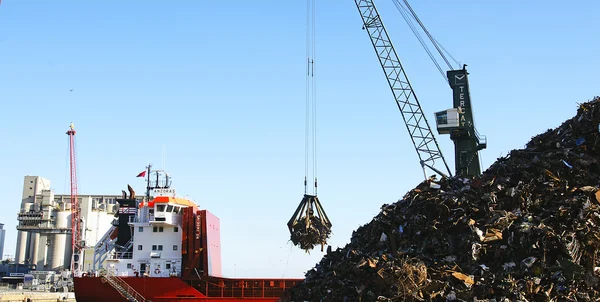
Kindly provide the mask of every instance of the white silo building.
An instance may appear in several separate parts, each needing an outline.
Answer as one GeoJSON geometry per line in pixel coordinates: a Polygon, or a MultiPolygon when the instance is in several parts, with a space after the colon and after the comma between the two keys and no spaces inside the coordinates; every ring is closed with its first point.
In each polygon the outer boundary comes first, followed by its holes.
{"type": "Polygon", "coordinates": [[[4,259],[4,247],[6,230],[2,227],[4,227],[4,223],[0,223],[0,256],[3,261],[4,259]]]}
{"type": "MultiPolygon", "coordinates": [[[[50,186],[50,181],[38,176],[25,176],[22,201],[20,210],[18,214],[17,239],[15,261],[20,264],[35,264],[37,270],[53,270],[58,271],[70,268],[72,252],[71,243],[71,210],[70,195],[55,195],[50,186]]],[[[109,228],[117,210],[116,199],[121,195],[78,195],[81,210],[82,226],[82,238],[86,247],[93,247],[109,228]]],[[[88,248],[84,253],[83,266],[91,266],[93,252],[88,248]]]]}

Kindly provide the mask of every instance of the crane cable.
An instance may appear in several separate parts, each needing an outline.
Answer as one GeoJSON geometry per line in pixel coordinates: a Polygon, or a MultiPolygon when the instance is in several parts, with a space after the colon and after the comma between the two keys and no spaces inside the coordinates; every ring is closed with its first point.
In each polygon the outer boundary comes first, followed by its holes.
{"type": "Polygon", "coordinates": [[[308,94],[310,87],[309,75],[310,73],[310,60],[309,53],[310,55],[309,40],[309,30],[308,32],[309,24],[309,4],[311,4],[307,1],[306,30],[306,39],[305,44],[306,48],[306,52],[305,54],[307,59],[306,66],[306,74],[305,101],[305,164],[304,193],[307,194],[307,182],[309,167],[308,169],[309,155],[309,116],[310,118],[309,111],[309,94],[308,94]]]}
{"type": "Polygon", "coordinates": [[[397,0],[393,1],[401,15],[402,15],[409,27],[413,33],[425,50],[432,61],[444,78],[445,78],[444,72],[443,71],[439,64],[435,59],[435,58],[425,43],[425,42],[408,16],[406,10],[397,0]]]}
{"type": "Polygon", "coordinates": [[[314,75],[314,70],[315,68],[314,61],[316,57],[316,47],[315,49],[316,41],[316,29],[315,31],[316,23],[316,11],[315,7],[316,1],[312,0],[312,58],[313,56],[312,65],[312,70],[311,74],[312,82],[313,109],[313,161],[314,169],[313,167],[314,183],[314,192],[317,196],[317,140],[316,142],[317,134],[317,112],[316,108],[317,104],[316,87],[316,81],[314,75]]]}
{"type": "Polygon", "coordinates": [[[438,42],[432,36],[421,21],[420,20],[416,13],[412,8],[408,2],[408,0],[403,0],[409,10],[414,18],[418,23],[429,38],[432,43],[446,63],[449,67],[450,68],[452,68],[452,66],[447,59],[436,42],[438,42]]]}
{"type": "Polygon", "coordinates": [[[431,51],[427,46],[423,38],[415,25],[412,20],[413,19],[418,23],[447,65],[449,69],[454,69],[452,65],[444,54],[445,51],[451,59],[458,65],[460,65],[456,59],[434,38],[426,28],[410,5],[407,0],[403,0],[404,5],[398,0],[393,0],[393,2],[415,36],[423,47],[434,64],[445,80],[447,79],[445,74],[443,70],[438,62],[433,55],[431,51]]]}
{"type": "MultiPolygon", "coordinates": [[[[405,8],[399,0],[393,0],[394,3],[398,10],[405,20],[425,50],[446,81],[446,76],[438,63],[433,56],[431,52],[427,47],[412,21],[409,17],[409,13],[417,22],[426,34],[431,42],[450,69],[454,68],[444,54],[444,51],[451,58],[458,68],[460,68],[460,63],[444,48],[442,44],[437,41],[430,33],[421,21],[407,0],[402,0],[406,6],[405,8]]],[[[482,166],[482,160],[480,155],[479,158],[480,166],[482,166]]],[[[471,112],[474,114],[473,108],[471,103],[471,112]]],[[[475,127],[475,123],[473,120],[473,127],[475,127]]],[[[479,134],[476,135],[479,137],[479,134]]]]}
{"type": "Polygon", "coordinates": [[[315,29],[316,25],[315,18],[315,0],[307,0],[306,29],[306,55],[307,59],[306,74],[306,93],[305,116],[305,176],[304,183],[306,195],[308,192],[309,162],[312,158],[312,177],[315,183],[311,184],[313,194],[317,195],[317,153],[316,138],[317,134],[316,111],[316,81],[314,75],[314,66],[316,49],[315,46],[316,39],[315,29]]]}
{"type": "MultiPolygon", "coordinates": [[[[453,67],[448,60],[442,51],[446,52],[451,59],[457,64],[458,68],[460,68],[460,64],[429,32],[424,25],[420,20],[416,13],[408,2],[408,0],[403,0],[403,1],[413,17],[417,21],[432,43],[437,50],[440,55],[444,60],[450,69],[453,69],[453,67]]],[[[473,106],[471,103],[471,111],[473,115],[474,113],[473,106]]],[[[395,0],[393,1],[399,4],[399,0],[395,0]]],[[[475,122],[473,120],[473,126],[475,126],[475,122]]],[[[417,35],[419,33],[414,33],[417,35]]],[[[427,46],[421,44],[425,47],[427,46]]],[[[435,64],[440,66],[437,63],[435,64]]],[[[402,7],[405,9],[407,8],[402,7]]]]}

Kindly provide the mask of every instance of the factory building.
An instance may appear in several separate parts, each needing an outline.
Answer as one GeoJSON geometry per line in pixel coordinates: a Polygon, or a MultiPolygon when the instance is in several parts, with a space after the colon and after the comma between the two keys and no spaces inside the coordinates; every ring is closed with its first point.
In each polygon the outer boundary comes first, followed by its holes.
{"type": "MultiPolygon", "coordinates": [[[[50,181],[38,176],[24,176],[24,182],[23,193],[20,210],[18,214],[17,239],[15,261],[20,264],[34,264],[37,270],[53,270],[57,271],[70,268],[72,252],[71,241],[71,210],[70,195],[59,195],[54,193],[50,186],[50,181]]],[[[84,244],[83,263],[84,267],[91,266],[93,259],[93,248],[99,239],[106,233],[110,226],[118,207],[116,200],[121,195],[78,195],[81,210],[82,240],[84,244]]]]}

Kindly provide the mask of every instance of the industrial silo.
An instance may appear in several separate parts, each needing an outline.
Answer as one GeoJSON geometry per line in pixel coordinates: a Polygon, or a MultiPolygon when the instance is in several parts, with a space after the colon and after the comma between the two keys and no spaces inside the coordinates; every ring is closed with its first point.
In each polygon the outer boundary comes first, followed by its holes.
{"type": "MultiPolygon", "coordinates": [[[[59,270],[70,267],[70,253],[71,255],[70,246],[71,244],[69,239],[70,235],[63,233],[56,233],[52,236],[53,238],[49,250],[50,265],[51,269],[59,270]]],[[[70,219],[71,213],[68,211],[60,211],[56,213],[56,230],[66,230],[70,225],[70,219]]]]}

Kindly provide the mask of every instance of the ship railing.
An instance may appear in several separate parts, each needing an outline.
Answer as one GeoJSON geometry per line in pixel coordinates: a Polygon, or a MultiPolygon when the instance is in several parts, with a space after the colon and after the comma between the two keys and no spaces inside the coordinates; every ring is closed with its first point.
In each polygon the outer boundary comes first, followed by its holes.
{"type": "Polygon", "coordinates": [[[109,259],[113,260],[120,259],[132,259],[133,257],[133,253],[131,252],[120,252],[114,251],[109,254],[109,259]]]}
{"type": "Polygon", "coordinates": [[[153,216],[145,215],[141,215],[143,216],[130,216],[128,222],[131,223],[147,223],[153,220],[153,216]]]}
{"type": "Polygon", "coordinates": [[[229,297],[252,299],[271,297],[280,297],[288,289],[293,287],[303,280],[297,279],[282,280],[258,279],[225,279],[213,278],[215,279],[201,280],[197,286],[197,287],[202,293],[208,297],[220,298],[229,297]]]}
{"type": "Polygon", "coordinates": [[[106,271],[102,276],[118,293],[129,301],[137,301],[144,302],[149,300],[144,297],[131,286],[128,284],[121,278],[115,275],[111,272],[106,271]]]}

